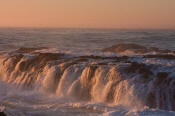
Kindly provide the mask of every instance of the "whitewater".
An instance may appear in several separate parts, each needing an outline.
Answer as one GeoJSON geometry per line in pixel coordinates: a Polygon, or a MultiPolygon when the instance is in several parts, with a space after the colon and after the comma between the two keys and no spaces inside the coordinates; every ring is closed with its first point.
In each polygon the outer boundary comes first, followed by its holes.
{"type": "Polygon", "coordinates": [[[8,116],[174,116],[175,114],[175,45],[175,30],[126,30],[104,29],[53,29],[5,28],[1,28],[0,33],[0,111],[3,112],[8,116]]]}

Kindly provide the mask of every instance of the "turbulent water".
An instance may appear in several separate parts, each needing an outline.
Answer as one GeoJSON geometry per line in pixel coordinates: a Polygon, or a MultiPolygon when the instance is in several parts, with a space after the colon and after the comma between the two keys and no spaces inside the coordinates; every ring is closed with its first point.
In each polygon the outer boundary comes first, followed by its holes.
{"type": "Polygon", "coordinates": [[[4,112],[9,116],[174,116],[175,114],[175,30],[126,30],[104,29],[46,29],[6,28],[1,28],[0,32],[0,111],[4,112]]]}

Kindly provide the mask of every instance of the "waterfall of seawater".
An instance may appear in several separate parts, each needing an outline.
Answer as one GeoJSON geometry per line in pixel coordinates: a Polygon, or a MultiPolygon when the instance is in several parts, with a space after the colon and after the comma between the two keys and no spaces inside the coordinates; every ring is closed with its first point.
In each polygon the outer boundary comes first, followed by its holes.
{"type": "MultiPolygon", "coordinates": [[[[34,90],[39,92],[44,93],[50,94],[59,97],[67,97],[78,100],[83,101],[87,101],[119,105],[124,105],[128,107],[136,108],[140,108],[146,106],[153,108],[158,108],[168,110],[175,110],[175,98],[174,100],[175,92],[175,81],[169,74],[165,72],[161,72],[160,66],[152,65],[147,65],[142,63],[132,62],[131,58],[125,56],[123,57],[106,57],[90,56],[68,57],[64,54],[56,53],[32,53],[28,54],[18,53],[12,53],[10,54],[5,54],[1,55],[0,62],[0,74],[1,80],[5,82],[15,86],[23,90],[34,90]]],[[[175,70],[172,67],[171,71],[175,70]]]]}

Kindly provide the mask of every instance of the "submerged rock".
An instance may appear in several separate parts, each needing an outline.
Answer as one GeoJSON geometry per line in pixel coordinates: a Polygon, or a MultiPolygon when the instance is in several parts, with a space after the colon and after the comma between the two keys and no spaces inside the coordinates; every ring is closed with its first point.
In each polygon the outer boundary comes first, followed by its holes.
{"type": "Polygon", "coordinates": [[[118,44],[111,47],[107,48],[106,48],[101,51],[106,52],[122,53],[127,51],[127,50],[137,53],[145,53],[149,50],[145,47],[140,45],[134,44],[118,44]]]}

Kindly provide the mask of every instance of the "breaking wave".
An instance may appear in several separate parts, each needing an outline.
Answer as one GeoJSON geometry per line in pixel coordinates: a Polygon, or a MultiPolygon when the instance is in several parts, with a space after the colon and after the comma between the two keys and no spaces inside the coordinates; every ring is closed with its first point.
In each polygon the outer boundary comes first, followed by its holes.
{"type": "Polygon", "coordinates": [[[154,47],[148,47],[150,48],[141,45],[135,44],[119,44],[115,45],[111,46],[113,47],[106,48],[101,51],[106,52],[110,52],[119,53],[130,54],[128,53],[133,54],[139,54],[154,53],[167,53],[165,54],[170,53],[175,53],[175,51],[167,50],[169,49],[165,50],[162,50],[158,48],[154,47]]]}
{"type": "MultiPolygon", "coordinates": [[[[14,85],[23,90],[34,90],[43,93],[54,95],[61,98],[66,97],[83,101],[87,101],[110,104],[119,105],[123,105],[128,107],[137,108],[145,107],[146,106],[150,108],[156,108],[166,110],[175,111],[175,56],[172,54],[166,54],[162,49],[161,52],[165,54],[145,54],[137,56],[125,56],[127,55],[110,57],[104,56],[97,56],[93,55],[87,56],[75,56],[63,53],[47,53],[38,52],[37,50],[47,49],[45,48],[21,48],[13,52],[7,53],[2,53],[0,57],[0,74],[1,80],[9,84],[14,85]]],[[[124,51],[131,47],[133,49],[143,49],[147,51],[147,49],[140,46],[130,45],[125,48],[121,45],[119,45],[106,50],[111,50],[114,48],[115,51],[124,51]]]]}

